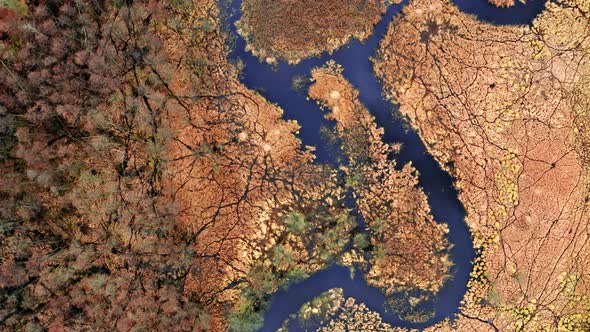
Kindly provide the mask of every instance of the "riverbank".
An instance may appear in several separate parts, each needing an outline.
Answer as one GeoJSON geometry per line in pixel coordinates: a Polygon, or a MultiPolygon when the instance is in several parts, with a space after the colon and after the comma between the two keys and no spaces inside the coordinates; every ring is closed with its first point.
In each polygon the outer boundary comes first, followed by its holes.
{"type": "MultiPolygon", "coordinates": [[[[314,145],[317,162],[333,163],[331,149],[319,133],[322,126],[331,128],[333,123],[324,119],[315,102],[306,99],[304,94],[291,89],[292,77],[309,77],[311,68],[320,66],[330,58],[335,60],[346,68],[344,75],[359,92],[359,99],[369,109],[379,125],[384,127],[384,142],[389,143],[402,143],[402,148],[397,158],[399,166],[411,161],[419,173],[419,185],[424,189],[435,220],[449,222],[449,240],[454,246],[450,252],[454,265],[453,276],[444,286],[436,303],[436,316],[424,323],[415,324],[402,321],[384,308],[385,296],[376,290],[367,289],[362,278],[351,279],[345,268],[331,267],[285,290],[281,290],[271,298],[271,304],[265,316],[264,331],[274,331],[290,313],[297,311],[300,305],[322,292],[334,287],[342,287],[346,296],[353,296],[378,312],[387,322],[397,326],[424,327],[455,314],[463,297],[472,267],[471,262],[475,256],[469,231],[463,221],[464,212],[453,188],[451,178],[441,170],[432,157],[424,153],[425,149],[418,135],[412,131],[408,131],[403,121],[394,119],[392,107],[381,95],[381,86],[374,76],[369,58],[372,56],[391,19],[399,12],[402,6],[390,6],[383,19],[377,24],[373,35],[362,43],[354,42],[331,55],[325,54],[318,58],[307,59],[294,67],[282,62],[271,68],[246,51],[245,41],[241,38],[236,39],[233,57],[239,59],[245,64],[241,81],[249,87],[259,89],[265,98],[280,105],[286,118],[296,120],[301,126],[300,135],[303,145],[314,145]]],[[[234,1],[232,7],[236,14],[229,22],[234,22],[239,19],[240,1],[234,1]]],[[[230,25],[235,34],[235,29],[230,25]]]]}
{"type": "Polygon", "coordinates": [[[590,79],[587,8],[580,4],[572,6],[560,1],[550,2],[547,9],[530,26],[501,26],[482,22],[444,1],[416,1],[404,9],[404,15],[395,19],[381,44],[374,69],[383,82],[388,98],[401,105],[400,110],[420,134],[437,161],[456,177],[461,199],[467,210],[467,222],[474,235],[474,244],[483,250],[469,283],[469,291],[462,304],[460,318],[452,325],[444,322],[435,328],[440,330],[475,329],[482,331],[575,329],[585,331],[590,316],[587,311],[590,293],[586,285],[590,279],[590,249],[588,233],[582,230],[588,228],[588,116],[587,89],[580,89],[590,79]]]}

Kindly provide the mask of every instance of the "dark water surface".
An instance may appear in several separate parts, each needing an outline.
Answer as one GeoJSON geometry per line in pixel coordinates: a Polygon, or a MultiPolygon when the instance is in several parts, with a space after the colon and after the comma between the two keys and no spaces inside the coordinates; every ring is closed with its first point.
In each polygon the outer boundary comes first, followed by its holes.
{"type": "Polygon", "coordinates": [[[526,25],[530,24],[534,19],[544,8],[546,0],[528,0],[524,3],[519,0],[515,0],[516,4],[510,8],[500,8],[492,5],[486,0],[451,0],[462,12],[475,15],[482,21],[502,25],[517,25],[522,24],[526,25]]]}
{"type": "MultiPolygon", "coordinates": [[[[386,32],[389,24],[407,2],[391,6],[375,28],[373,35],[362,43],[355,40],[330,56],[325,53],[320,57],[306,60],[294,66],[281,62],[277,68],[261,63],[249,53],[245,52],[245,41],[238,35],[232,58],[240,58],[245,65],[242,81],[249,88],[257,90],[270,101],[278,104],[284,111],[284,118],[297,120],[301,126],[300,135],[303,145],[316,146],[317,161],[323,163],[334,163],[333,154],[320,134],[320,128],[331,124],[313,100],[306,100],[306,91],[296,92],[291,86],[293,77],[298,76],[308,77],[312,68],[322,65],[331,58],[345,67],[344,75],[360,93],[360,100],[376,118],[377,124],[385,129],[384,141],[388,143],[402,142],[403,146],[401,153],[397,157],[399,168],[410,161],[419,172],[419,181],[427,196],[435,221],[449,224],[449,240],[454,246],[451,252],[454,265],[452,277],[438,294],[435,317],[424,323],[417,324],[403,321],[393,314],[385,311],[384,305],[386,298],[378,289],[367,285],[361,274],[352,279],[347,267],[333,266],[314,274],[309,278],[275,294],[265,315],[263,331],[276,331],[290,314],[296,313],[303,304],[331,288],[338,287],[343,288],[345,297],[353,297],[381,315],[384,321],[394,326],[414,328],[423,328],[455,314],[464,295],[475,255],[469,230],[464,221],[465,211],[459,200],[451,177],[441,169],[427,150],[415,131],[406,129],[398,118],[393,116],[398,108],[382,98],[382,84],[375,78],[369,58],[374,56],[379,42],[386,32]]],[[[464,12],[476,15],[481,20],[501,24],[529,24],[544,7],[544,0],[531,0],[525,5],[519,2],[515,8],[499,9],[488,4],[486,0],[454,0],[455,4],[464,12]]],[[[239,0],[233,0],[232,9],[236,12],[230,19],[231,30],[236,36],[234,22],[239,19],[239,0]]]]}

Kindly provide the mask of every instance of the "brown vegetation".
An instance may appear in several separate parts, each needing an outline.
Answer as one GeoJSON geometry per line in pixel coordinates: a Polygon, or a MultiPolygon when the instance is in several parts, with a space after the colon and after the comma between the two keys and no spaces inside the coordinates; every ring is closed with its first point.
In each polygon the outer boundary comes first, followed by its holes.
{"type": "Polygon", "coordinates": [[[242,16],[237,25],[238,31],[247,41],[247,49],[262,60],[271,63],[276,63],[279,59],[283,59],[292,64],[297,63],[306,58],[319,55],[325,51],[332,52],[345,44],[352,38],[364,41],[372,32],[373,25],[377,23],[386,7],[386,1],[382,0],[319,1],[313,0],[243,0],[242,5],[242,16]]]}
{"type": "Polygon", "coordinates": [[[0,329],[98,330],[227,330],[229,317],[233,330],[246,331],[259,327],[266,298],[279,287],[323,267],[346,245],[354,220],[349,217],[332,170],[312,164],[312,152],[300,150],[296,124],[281,119],[282,111],[239,83],[237,69],[226,60],[229,51],[219,24],[217,1],[160,3],[155,1],[115,2],[78,1],[65,3],[49,1],[29,5],[27,17],[10,10],[2,19],[0,94],[1,105],[0,150],[0,217],[0,329]]]}
{"type": "Polygon", "coordinates": [[[313,83],[310,87],[309,95],[331,111],[326,117],[336,121],[336,134],[342,142],[342,148],[349,160],[346,167],[342,167],[349,178],[348,182],[354,191],[358,209],[365,220],[369,230],[372,252],[370,267],[366,277],[370,284],[380,287],[387,294],[418,289],[430,292],[437,292],[448,277],[451,264],[448,255],[447,226],[434,221],[425,195],[419,186],[416,171],[411,164],[407,164],[400,170],[396,170],[396,161],[387,157],[397,148],[382,142],[383,129],[377,127],[371,114],[358,100],[358,93],[354,88],[342,75],[342,68],[330,61],[326,66],[312,70],[313,83]]]}
{"type": "Polygon", "coordinates": [[[184,295],[182,281],[189,269],[192,250],[189,244],[183,242],[175,224],[168,221],[169,206],[161,199],[161,166],[163,158],[157,147],[165,131],[159,101],[166,84],[157,77],[165,77],[166,66],[158,38],[149,29],[150,20],[161,9],[153,3],[114,6],[82,1],[60,3],[47,1],[38,6],[30,5],[27,17],[11,16],[10,26],[1,51],[0,100],[5,107],[2,115],[7,125],[2,132],[3,148],[2,154],[1,205],[2,230],[0,244],[0,327],[13,330],[116,329],[164,328],[174,323],[180,331],[205,328],[209,319],[202,304],[184,295]]]}
{"type": "Polygon", "coordinates": [[[306,331],[310,331],[318,325],[317,332],[369,331],[374,332],[401,332],[407,330],[402,328],[395,328],[388,324],[383,322],[379,313],[372,311],[363,303],[357,303],[354,298],[345,298],[343,289],[339,288],[333,288],[319,295],[312,300],[304,304],[297,313],[283,322],[283,326],[276,332],[288,332],[290,323],[297,320],[301,326],[304,326],[306,331]]]}
{"type": "Polygon", "coordinates": [[[515,0],[489,0],[490,3],[498,7],[511,7],[515,5],[515,0]]]}
{"type": "MultiPolygon", "coordinates": [[[[461,199],[467,210],[467,222],[475,235],[475,243],[482,251],[482,256],[476,263],[458,322],[453,325],[459,330],[495,331],[584,331],[590,329],[590,261],[588,197],[588,94],[586,88],[590,78],[589,9],[587,1],[553,1],[531,27],[502,27],[484,24],[461,12],[446,0],[428,1],[414,0],[404,11],[404,15],[396,18],[382,44],[375,66],[376,73],[383,79],[387,95],[401,106],[401,112],[407,116],[439,163],[456,177],[461,199]]],[[[447,329],[451,326],[444,323],[434,329],[447,329]]]]}

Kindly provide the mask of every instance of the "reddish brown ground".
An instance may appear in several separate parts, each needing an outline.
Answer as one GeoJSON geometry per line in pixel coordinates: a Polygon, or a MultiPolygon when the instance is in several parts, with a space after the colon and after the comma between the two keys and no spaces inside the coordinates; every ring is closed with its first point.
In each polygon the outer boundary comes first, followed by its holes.
{"type": "Polygon", "coordinates": [[[282,119],[282,110],[239,83],[237,69],[225,59],[230,50],[218,21],[217,1],[160,3],[156,1],[126,2],[116,6],[84,0],[47,6],[30,4],[28,17],[1,10],[0,32],[8,32],[0,45],[0,219],[0,330],[126,330],[227,330],[227,316],[245,305],[254,318],[263,298],[294,278],[301,278],[325,265],[345,245],[354,222],[340,207],[341,192],[332,170],[312,164],[312,151],[300,149],[296,124],[282,119]],[[243,289],[249,289],[252,300],[244,304],[243,289]],[[296,222],[290,231],[286,221],[292,215],[296,222]],[[310,243],[321,245],[321,250],[309,251],[310,243]]]}
{"type": "Polygon", "coordinates": [[[484,250],[483,256],[477,263],[457,326],[459,330],[535,331],[540,330],[587,330],[590,325],[590,287],[590,258],[588,198],[588,93],[586,87],[590,77],[588,31],[590,27],[588,1],[561,1],[549,4],[549,9],[538,18],[532,27],[502,27],[484,24],[461,12],[447,1],[416,1],[404,9],[404,15],[395,19],[382,43],[374,68],[384,82],[386,94],[401,106],[400,111],[408,117],[440,164],[455,176],[461,199],[467,210],[467,222],[475,235],[475,244],[484,250]]]}
{"type": "MultiPolygon", "coordinates": [[[[342,189],[337,187],[331,171],[321,166],[310,164],[314,157],[310,150],[300,150],[301,141],[295,136],[299,128],[297,123],[282,120],[282,110],[239,82],[237,69],[226,62],[227,50],[221,39],[216,48],[192,48],[191,26],[211,14],[211,9],[204,9],[187,13],[183,33],[164,28],[160,31],[164,46],[172,61],[180,63],[172,75],[170,89],[179,95],[194,93],[203,85],[203,78],[191,74],[190,64],[184,65],[181,59],[205,56],[224,65],[225,71],[212,73],[206,78],[213,80],[206,95],[223,97],[203,97],[198,103],[183,105],[180,101],[168,119],[173,138],[168,145],[168,179],[178,213],[176,220],[203,239],[197,242],[196,250],[200,255],[211,258],[195,262],[195,271],[187,281],[186,288],[189,293],[211,297],[212,308],[220,310],[214,323],[225,326],[225,308],[240,302],[240,294],[246,287],[255,288],[260,286],[267,294],[276,291],[279,285],[278,280],[261,280],[255,272],[262,269],[285,274],[296,270],[309,274],[325,266],[325,257],[307,252],[308,243],[315,240],[310,234],[290,234],[281,222],[289,212],[310,213],[315,219],[307,222],[323,230],[327,224],[321,214],[312,212],[314,207],[328,201],[337,205],[342,189]],[[273,251],[278,247],[287,252],[290,262],[271,263],[273,251]],[[272,283],[269,287],[259,283],[272,283]]],[[[346,232],[353,224],[342,223],[333,226],[331,232],[347,239],[346,232]]],[[[329,214],[338,215],[338,206],[323,209],[329,214]]],[[[328,250],[339,251],[339,246],[328,243],[328,250]]]]}
{"type": "Polygon", "coordinates": [[[325,51],[331,52],[344,45],[352,38],[364,41],[372,32],[373,25],[377,23],[386,7],[385,1],[381,0],[322,1],[310,0],[244,0],[242,4],[242,17],[237,24],[239,33],[248,41],[247,49],[263,61],[274,63],[282,59],[294,64],[306,58],[318,55],[325,51]]]}
{"type": "Polygon", "coordinates": [[[447,251],[446,225],[434,222],[425,194],[419,186],[415,169],[408,163],[398,172],[395,160],[388,158],[389,153],[399,147],[392,147],[382,142],[383,129],[376,126],[374,119],[358,99],[358,93],[341,73],[343,69],[334,63],[328,63],[325,67],[313,69],[312,74],[313,82],[309,90],[309,95],[331,111],[325,116],[336,122],[336,134],[342,141],[342,147],[349,160],[348,167],[343,167],[351,178],[356,177],[352,184],[358,208],[369,227],[373,229],[371,233],[371,242],[375,248],[370,263],[370,270],[366,276],[369,283],[383,289],[387,294],[415,289],[437,292],[448,277],[450,262],[447,251]]]}

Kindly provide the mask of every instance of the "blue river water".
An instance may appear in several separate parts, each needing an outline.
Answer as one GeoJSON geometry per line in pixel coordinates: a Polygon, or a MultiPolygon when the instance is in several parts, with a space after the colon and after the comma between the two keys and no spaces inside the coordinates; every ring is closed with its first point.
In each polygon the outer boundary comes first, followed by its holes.
{"type": "MultiPolygon", "coordinates": [[[[237,35],[234,24],[240,17],[240,0],[233,0],[231,7],[234,14],[229,17],[230,29],[236,35],[234,51],[230,58],[241,60],[245,65],[242,82],[250,88],[258,91],[271,102],[276,103],[282,108],[286,119],[296,120],[301,125],[300,136],[303,145],[316,146],[316,161],[322,163],[334,163],[334,155],[320,133],[321,126],[331,127],[331,123],[324,119],[324,114],[313,100],[307,100],[305,91],[297,91],[292,88],[292,78],[299,76],[308,77],[312,68],[319,66],[332,59],[345,67],[344,75],[360,93],[359,98],[374,116],[378,125],[384,128],[384,141],[390,143],[400,142],[404,145],[400,154],[396,156],[399,168],[410,161],[419,172],[419,181],[427,196],[435,221],[448,223],[450,231],[447,238],[453,245],[451,254],[454,265],[451,278],[439,293],[435,304],[436,315],[426,322],[417,324],[401,320],[394,314],[385,310],[385,295],[375,288],[368,285],[359,272],[353,279],[348,268],[334,265],[314,274],[302,282],[291,286],[286,290],[281,290],[272,296],[270,307],[266,313],[262,331],[276,331],[290,314],[297,312],[302,305],[330,288],[338,287],[343,288],[345,297],[353,297],[381,315],[384,321],[394,326],[413,328],[423,328],[458,313],[460,302],[466,291],[473,260],[476,256],[469,230],[465,222],[465,211],[453,186],[453,179],[442,169],[428,152],[417,133],[407,127],[396,117],[397,107],[382,97],[382,86],[373,73],[370,57],[374,56],[379,43],[393,18],[399,13],[408,0],[399,5],[390,6],[380,22],[375,26],[373,35],[363,42],[354,41],[331,55],[325,53],[321,56],[303,61],[295,66],[282,62],[275,68],[261,62],[245,50],[245,41],[237,35]]],[[[480,20],[496,24],[529,24],[544,9],[544,0],[528,0],[526,5],[517,1],[517,5],[509,9],[497,8],[491,5],[485,0],[455,0],[454,2],[463,12],[476,15],[480,20]]]]}

